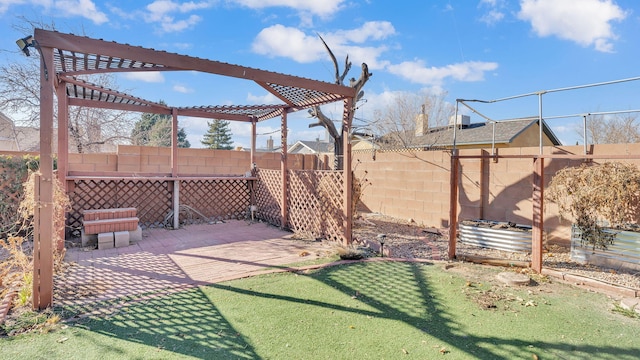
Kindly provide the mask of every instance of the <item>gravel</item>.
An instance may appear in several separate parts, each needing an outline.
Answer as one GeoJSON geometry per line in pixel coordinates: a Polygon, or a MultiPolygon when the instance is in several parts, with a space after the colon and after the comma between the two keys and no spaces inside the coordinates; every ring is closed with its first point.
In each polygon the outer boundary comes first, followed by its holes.
{"type": "MultiPolygon", "coordinates": [[[[353,232],[355,241],[367,240],[377,244],[378,234],[385,234],[386,238],[384,248],[390,252],[390,256],[398,258],[413,258],[439,260],[448,260],[448,240],[446,231],[440,229],[423,227],[411,221],[405,221],[374,213],[363,214],[355,221],[353,232]]],[[[557,245],[552,245],[544,249],[547,251],[543,255],[543,267],[569,274],[573,274],[624,287],[640,290],[640,272],[629,269],[611,269],[589,264],[581,264],[571,259],[569,248],[557,245]]],[[[476,247],[458,242],[456,246],[456,255],[469,255],[517,261],[530,261],[530,254],[503,251],[476,247]]]]}

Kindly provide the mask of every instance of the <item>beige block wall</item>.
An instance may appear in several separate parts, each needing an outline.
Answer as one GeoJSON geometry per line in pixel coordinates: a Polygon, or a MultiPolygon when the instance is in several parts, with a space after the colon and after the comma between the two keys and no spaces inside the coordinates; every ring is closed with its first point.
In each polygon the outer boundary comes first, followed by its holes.
{"type": "MultiPolygon", "coordinates": [[[[158,147],[119,145],[116,154],[69,154],[69,171],[86,173],[95,172],[110,173],[114,172],[155,173],[165,175],[171,173],[171,149],[166,147],[158,147]]],[[[201,149],[187,149],[179,148],[178,153],[178,174],[182,176],[207,176],[230,175],[242,176],[251,169],[250,152],[246,151],[201,149]]],[[[292,170],[307,170],[322,167],[330,160],[324,156],[318,157],[314,155],[288,154],[288,167],[292,170]]],[[[254,157],[258,168],[271,169],[281,169],[281,154],[270,152],[257,152],[254,157]]]]}
{"type": "MultiPolygon", "coordinates": [[[[362,209],[404,219],[411,219],[426,226],[448,226],[450,194],[450,154],[444,151],[424,152],[376,152],[375,157],[369,152],[354,152],[354,172],[357,179],[368,179],[362,198],[362,209]]],[[[510,221],[531,226],[533,210],[532,196],[534,163],[532,158],[501,158],[496,161],[492,159],[461,159],[458,201],[458,220],[475,219],[485,219],[499,221],[510,221]]],[[[570,221],[560,218],[555,204],[545,201],[544,226],[550,242],[569,244],[570,236],[570,221]]],[[[640,154],[640,144],[621,144],[617,145],[597,145],[591,148],[595,155],[617,154],[640,154]]],[[[546,188],[557,171],[568,166],[580,166],[582,160],[546,159],[544,170],[546,188]]],[[[544,147],[544,154],[583,154],[585,149],[581,146],[555,147],[544,147]]],[[[531,155],[540,153],[538,147],[521,148],[503,148],[499,150],[499,155],[531,155]]],[[[480,155],[483,151],[479,149],[460,149],[460,155],[480,155]]],[[[609,160],[633,163],[640,166],[640,160],[609,160]]],[[[593,162],[603,162],[607,160],[596,160],[593,162]]]]}

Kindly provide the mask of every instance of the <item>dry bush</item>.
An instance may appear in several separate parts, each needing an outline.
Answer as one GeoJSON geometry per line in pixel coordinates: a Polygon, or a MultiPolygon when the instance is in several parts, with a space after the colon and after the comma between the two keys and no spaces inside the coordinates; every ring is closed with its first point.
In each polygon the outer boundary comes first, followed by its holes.
{"type": "MultiPolygon", "coordinates": [[[[22,226],[18,231],[26,236],[10,236],[5,240],[0,240],[0,279],[0,299],[11,290],[19,291],[15,306],[25,306],[31,302],[31,296],[33,265],[32,245],[25,241],[32,238],[34,230],[32,220],[36,206],[36,201],[34,191],[35,173],[31,173],[28,179],[23,185],[24,196],[18,207],[18,214],[21,220],[22,226]]],[[[65,240],[61,238],[65,224],[65,212],[70,210],[70,201],[58,179],[54,176],[54,197],[53,202],[54,210],[53,223],[54,229],[51,241],[54,246],[61,241],[65,240]]],[[[64,251],[54,253],[54,271],[59,271],[63,263],[64,251]]],[[[49,239],[41,239],[45,242],[49,239]]]]}
{"type": "Polygon", "coordinates": [[[615,234],[604,231],[603,225],[615,228],[624,228],[627,224],[636,222],[640,201],[640,171],[635,165],[613,162],[608,162],[601,164],[591,164],[585,163],[578,167],[565,168],[557,172],[551,181],[545,195],[547,199],[557,204],[560,216],[574,221],[581,233],[580,237],[583,245],[589,245],[594,248],[605,249],[612,244],[615,238],[615,234]]]}

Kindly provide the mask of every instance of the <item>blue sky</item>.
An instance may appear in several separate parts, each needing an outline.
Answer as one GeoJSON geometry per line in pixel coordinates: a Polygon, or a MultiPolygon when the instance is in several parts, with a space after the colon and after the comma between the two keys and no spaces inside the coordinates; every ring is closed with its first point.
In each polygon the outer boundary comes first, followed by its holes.
{"type": "MultiPolygon", "coordinates": [[[[640,2],[629,0],[462,0],[457,1],[255,0],[180,1],[0,0],[1,61],[23,61],[13,41],[25,35],[14,30],[23,18],[55,25],[59,31],[146,47],[326,81],[333,81],[333,65],[316,34],[321,34],[335,53],[341,66],[347,53],[354,64],[350,76],[357,77],[361,62],[366,62],[373,75],[365,87],[365,100],[356,112],[356,117],[370,121],[376,109],[382,109],[397,96],[424,91],[447,91],[447,101],[454,103],[457,98],[490,100],[539,91],[640,76],[640,2]]],[[[118,74],[119,89],[150,100],[163,100],[173,106],[186,106],[269,103],[274,101],[263,89],[251,82],[226,79],[211,75],[163,72],[163,73],[118,74]]],[[[622,84],[549,94],[543,96],[543,115],[548,116],[604,111],[640,109],[640,81],[622,84]]],[[[479,111],[495,120],[538,115],[538,98],[534,97],[492,104],[471,104],[479,111]]],[[[304,111],[289,117],[290,140],[310,140],[326,137],[322,128],[307,128],[312,121],[304,111]]],[[[581,118],[548,120],[557,135],[566,145],[580,141],[576,127],[581,118]]],[[[186,130],[193,147],[199,147],[207,120],[182,117],[179,122],[186,130]]],[[[269,135],[279,142],[279,118],[258,124],[258,146],[263,148],[269,135]]],[[[248,147],[250,130],[246,124],[232,123],[235,145],[248,147]]],[[[325,110],[339,120],[341,111],[337,107],[325,110]]],[[[472,114],[472,122],[483,120],[472,114]]]]}

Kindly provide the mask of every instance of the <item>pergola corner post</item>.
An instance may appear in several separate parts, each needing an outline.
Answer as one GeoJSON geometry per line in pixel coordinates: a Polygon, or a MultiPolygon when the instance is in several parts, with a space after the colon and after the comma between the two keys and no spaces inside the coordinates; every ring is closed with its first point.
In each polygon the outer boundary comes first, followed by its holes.
{"type": "Polygon", "coordinates": [[[288,208],[289,204],[288,197],[288,175],[287,138],[288,134],[287,125],[287,111],[284,111],[281,118],[281,168],[282,184],[281,188],[282,192],[281,205],[281,228],[286,228],[288,221],[288,208]]]}
{"type": "Polygon", "coordinates": [[[534,158],[533,191],[532,197],[533,201],[532,232],[532,269],[538,273],[541,273],[542,269],[542,252],[544,233],[544,158],[542,156],[534,158]]]}
{"type": "Polygon", "coordinates": [[[171,170],[173,182],[173,229],[175,230],[179,229],[179,221],[180,189],[180,182],[177,178],[178,172],[178,112],[176,108],[172,108],[172,129],[171,134],[172,138],[171,145],[172,143],[171,156],[171,170]]]}
{"type": "Polygon", "coordinates": [[[33,256],[34,267],[33,280],[33,309],[44,309],[51,306],[53,302],[53,218],[54,214],[53,203],[53,156],[52,152],[53,116],[53,93],[54,89],[52,85],[53,80],[47,75],[47,63],[51,68],[53,64],[53,49],[49,47],[42,47],[38,49],[41,53],[40,76],[40,160],[39,164],[40,174],[35,185],[35,194],[33,256]]]}
{"type": "Polygon", "coordinates": [[[344,245],[349,246],[352,242],[352,223],[353,211],[352,184],[353,180],[352,175],[352,163],[351,144],[350,137],[354,103],[353,98],[348,98],[344,100],[344,113],[342,129],[343,153],[343,158],[342,165],[344,182],[343,197],[343,230],[344,228],[343,241],[344,245]]]}
{"type": "MultiPolygon", "coordinates": [[[[58,103],[58,129],[57,168],[57,176],[63,190],[67,195],[69,188],[67,183],[68,167],[69,149],[68,126],[69,122],[68,115],[69,114],[68,107],[68,99],[66,93],[66,82],[57,83],[56,91],[56,95],[58,103]]],[[[54,229],[59,232],[58,242],[56,245],[56,251],[60,252],[64,250],[65,232],[65,228],[64,226],[60,229],[54,229]]],[[[66,212],[65,214],[65,225],[66,223],[66,212]]]]}

